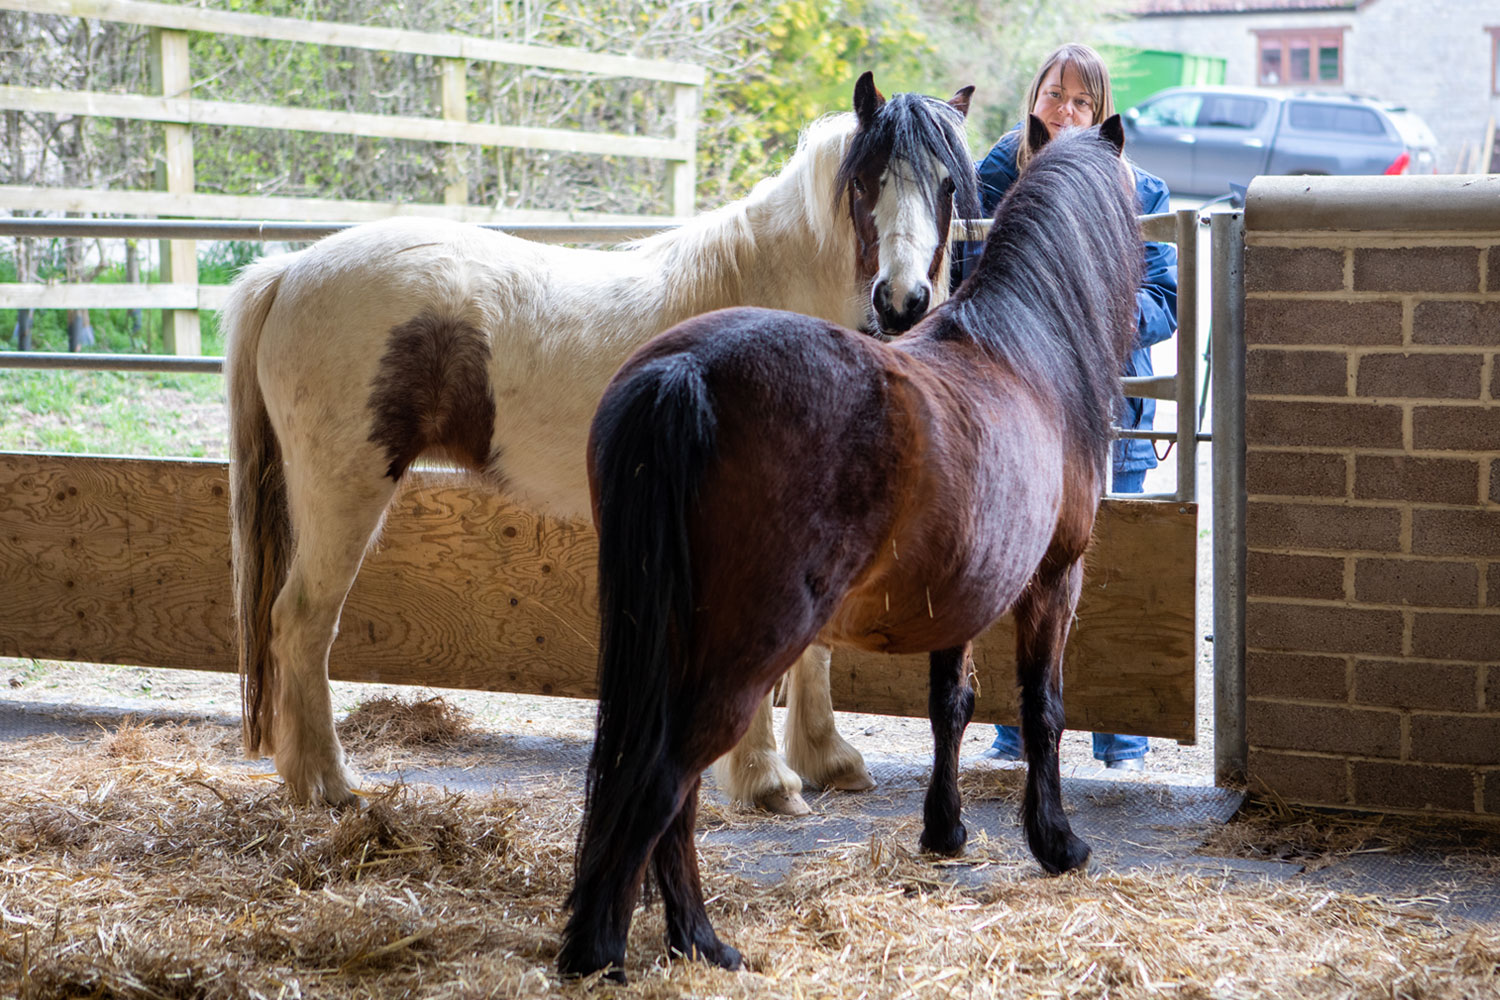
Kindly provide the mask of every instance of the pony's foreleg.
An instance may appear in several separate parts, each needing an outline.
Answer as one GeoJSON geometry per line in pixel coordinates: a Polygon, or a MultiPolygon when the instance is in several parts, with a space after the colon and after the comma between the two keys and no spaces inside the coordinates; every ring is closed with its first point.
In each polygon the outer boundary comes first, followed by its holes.
{"type": "Polygon", "coordinates": [[[1017,667],[1021,707],[1021,725],[1027,763],[1027,782],[1022,812],[1030,849],[1045,870],[1054,874],[1084,866],[1091,852],[1087,843],[1073,834],[1061,802],[1059,746],[1065,720],[1061,695],[1063,650],[1081,589],[1082,567],[1081,559],[1056,570],[1045,563],[1014,607],[1017,636],[1017,667]]]}
{"type": "Polygon", "coordinates": [[[658,842],[653,855],[653,867],[663,899],[667,929],[667,942],[670,950],[685,957],[709,962],[729,970],[738,970],[741,964],[740,952],[719,939],[710,923],[703,900],[694,834],[701,778],[694,780],[677,813],[658,842]]]}
{"type": "Polygon", "coordinates": [[[772,695],[768,694],[760,703],[745,735],[732,749],[713,763],[713,774],[720,789],[735,803],[789,816],[807,815],[811,811],[801,794],[802,782],[777,752],[773,724],[772,695]]]}
{"type": "Polygon", "coordinates": [[[957,782],[960,744],[963,732],[973,714],[974,694],[968,680],[968,654],[970,646],[966,645],[930,653],[929,713],[934,739],[934,761],[932,777],[924,803],[924,828],[919,841],[923,849],[947,856],[956,856],[962,852],[967,840],[967,831],[960,818],[961,806],[957,782]]]}
{"type": "MultiPolygon", "coordinates": [[[[298,802],[321,801],[340,805],[354,800],[354,776],[347,767],[334,724],[327,667],[329,651],[336,636],[342,608],[367,546],[395,489],[387,479],[366,490],[355,491],[346,483],[324,494],[312,495],[301,471],[288,466],[292,519],[297,531],[297,544],[285,583],[273,605],[271,651],[277,662],[276,709],[271,740],[276,768],[293,798],[298,802]]],[[[322,486],[332,486],[331,480],[319,479],[322,486]]]]}
{"type": "Polygon", "coordinates": [[[865,766],[861,754],[838,733],[835,727],[829,680],[832,651],[823,646],[812,646],[805,650],[790,672],[787,699],[788,714],[785,734],[786,760],[805,781],[817,786],[848,791],[863,791],[874,787],[874,782],[865,766]]]}

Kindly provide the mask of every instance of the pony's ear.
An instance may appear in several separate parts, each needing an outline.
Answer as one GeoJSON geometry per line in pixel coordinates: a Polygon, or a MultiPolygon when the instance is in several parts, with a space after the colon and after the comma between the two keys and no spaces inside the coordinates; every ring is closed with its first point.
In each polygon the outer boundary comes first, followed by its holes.
{"type": "Polygon", "coordinates": [[[862,127],[870,125],[876,115],[886,103],[886,99],[875,86],[872,71],[866,71],[858,79],[855,85],[853,97],[853,106],[862,127]]]}
{"type": "Polygon", "coordinates": [[[1104,121],[1099,128],[1099,135],[1116,148],[1117,153],[1123,152],[1125,137],[1121,118],[1119,114],[1114,114],[1104,121]]]}
{"type": "Polygon", "coordinates": [[[1029,114],[1028,119],[1028,144],[1033,152],[1038,151],[1050,141],[1051,135],[1045,124],[1035,114],[1029,114]]]}
{"type": "Polygon", "coordinates": [[[971,97],[975,89],[974,85],[968,85],[956,91],[947,103],[966,117],[969,110],[971,97]]]}

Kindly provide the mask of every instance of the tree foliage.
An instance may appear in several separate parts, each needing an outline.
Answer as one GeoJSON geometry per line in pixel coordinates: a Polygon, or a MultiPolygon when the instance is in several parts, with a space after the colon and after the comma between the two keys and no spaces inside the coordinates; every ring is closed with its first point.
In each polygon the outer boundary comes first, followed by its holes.
{"type": "Polygon", "coordinates": [[[1043,57],[1060,44],[1071,41],[1095,43],[1105,16],[1122,5],[1115,0],[1002,0],[998,3],[969,0],[912,0],[922,6],[929,36],[942,54],[942,63],[959,83],[974,83],[977,88],[970,114],[970,130],[976,154],[982,155],[1007,129],[1020,120],[1025,93],[1043,57]]]}

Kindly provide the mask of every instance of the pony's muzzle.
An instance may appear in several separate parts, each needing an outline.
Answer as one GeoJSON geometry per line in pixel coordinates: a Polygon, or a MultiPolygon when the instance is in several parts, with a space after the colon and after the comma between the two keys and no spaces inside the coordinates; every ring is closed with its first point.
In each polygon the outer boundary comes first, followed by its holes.
{"type": "Polygon", "coordinates": [[[889,333],[901,333],[911,328],[927,312],[931,297],[931,286],[923,282],[909,289],[898,304],[893,301],[894,295],[890,281],[880,277],[872,288],[872,303],[878,320],[883,330],[889,333]]]}

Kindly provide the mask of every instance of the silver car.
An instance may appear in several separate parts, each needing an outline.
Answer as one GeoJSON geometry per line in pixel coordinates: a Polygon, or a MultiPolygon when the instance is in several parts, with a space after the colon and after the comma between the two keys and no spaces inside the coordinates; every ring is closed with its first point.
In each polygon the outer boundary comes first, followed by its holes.
{"type": "Polygon", "coordinates": [[[1141,167],[1162,177],[1174,194],[1220,196],[1262,174],[1400,174],[1436,172],[1436,140],[1424,121],[1402,108],[1366,97],[1329,92],[1294,92],[1207,86],[1170,88],[1159,92],[1124,113],[1128,155],[1141,167]]]}

